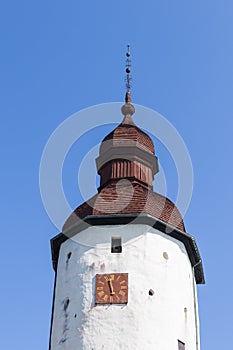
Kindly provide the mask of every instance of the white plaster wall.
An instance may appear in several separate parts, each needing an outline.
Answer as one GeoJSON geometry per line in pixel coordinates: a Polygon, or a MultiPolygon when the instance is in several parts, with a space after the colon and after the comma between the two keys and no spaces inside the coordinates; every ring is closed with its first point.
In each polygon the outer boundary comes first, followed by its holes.
{"type": "Polygon", "coordinates": [[[147,350],[178,350],[178,339],[184,342],[187,350],[197,350],[196,343],[196,328],[194,310],[194,294],[192,269],[184,245],[180,242],[146,225],[131,225],[107,226],[99,226],[88,228],[62,244],[60,251],[58,266],[54,313],[52,329],[52,350],[116,350],[120,349],[147,350]],[[129,293],[127,305],[95,305],[95,274],[100,273],[111,273],[114,272],[127,272],[129,276],[129,293]],[[118,236],[122,236],[123,250],[120,254],[111,253],[111,236],[118,236]],[[64,309],[65,301],[68,297],[70,302],[66,310],[64,309]],[[154,296],[149,296],[149,289],[154,289],[154,296]],[[69,259],[66,257],[69,252],[73,253],[69,259]],[[164,251],[168,256],[168,260],[163,257],[164,251]]]}

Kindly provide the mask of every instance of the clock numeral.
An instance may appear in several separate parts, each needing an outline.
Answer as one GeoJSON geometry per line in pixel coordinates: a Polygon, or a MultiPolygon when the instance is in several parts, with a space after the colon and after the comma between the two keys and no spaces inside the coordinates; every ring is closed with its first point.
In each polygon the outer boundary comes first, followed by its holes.
{"type": "Polygon", "coordinates": [[[119,292],[120,295],[125,296],[125,291],[124,293],[121,289],[119,292]]]}
{"type": "Polygon", "coordinates": [[[105,302],[108,300],[108,295],[105,295],[103,299],[105,302]]]}
{"type": "Polygon", "coordinates": [[[102,291],[98,293],[99,297],[103,296],[105,293],[102,291]]]}
{"type": "Polygon", "coordinates": [[[113,297],[111,295],[110,297],[110,303],[114,302],[113,301],[113,297]]]}
{"type": "Polygon", "coordinates": [[[97,282],[101,284],[104,285],[104,282],[102,281],[99,281],[97,282]]]}
{"type": "Polygon", "coordinates": [[[103,290],[103,287],[97,287],[97,290],[103,290]]]}
{"type": "Polygon", "coordinates": [[[118,280],[122,277],[119,275],[116,280],[116,281],[120,281],[118,280]]]}
{"type": "Polygon", "coordinates": [[[124,280],[120,282],[120,284],[124,284],[125,282],[125,280],[124,280]]]}
{"type": "Polygon", "coordinates": [[[127,286],[121,286],[122,291],[123,290],[126,290],[127,288],[127,286]]]}

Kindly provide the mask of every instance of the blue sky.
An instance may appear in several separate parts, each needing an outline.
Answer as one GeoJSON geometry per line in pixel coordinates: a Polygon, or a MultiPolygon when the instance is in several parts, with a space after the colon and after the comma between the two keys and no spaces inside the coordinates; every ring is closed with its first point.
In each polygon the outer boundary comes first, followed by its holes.
{"type": "MultiPolygon", "coordinates": [[[[112,3],[108,1],[79,1],[43,0],[35,2],[24,0],[3,2],[0,6],[1,68],[0,92],[1,100],[1,197],[2,231],[0,260],[1,272],[1,348],[5,350],[46,349],[48,344],[54,272],[51,263],[49,240],[59,232],[50,221],[41,202],[38,180],[41,154],[49,136],[58,125],[69,116],[79,110],[97,104],[124,100],[124,65],[126,45],[129,41],[132,48],[133,101],[158,111],[172,123],[183,137],[192,159],[195,176],[193,198],[185,220],[187,231],[195,236],[203,259],[207,285],[198,287],[201,330],[202,349],[213,350],[231,346],[232,340],[233,311],[232,250],[233,238],[231,226],[232,208],[232,165],[233,63],[233,5],[230,0],[162,1],[119,1],[112,3]]],[[[71,190],[77,184],[75,178],[83,149],[88,151],[91,142],[99,142],[111,128],[99,127],[94,134],[84,139],[72,149],[73,155],[67,159],[65,177],[65,190],[72,206],[80,204],[83,200],[77,190],[71,190]]],[[[159,142],[156,147],[158,157],[166,173],[168,184],[168,196],[174,200],[176,182],[170,159],[159,142]]]]}

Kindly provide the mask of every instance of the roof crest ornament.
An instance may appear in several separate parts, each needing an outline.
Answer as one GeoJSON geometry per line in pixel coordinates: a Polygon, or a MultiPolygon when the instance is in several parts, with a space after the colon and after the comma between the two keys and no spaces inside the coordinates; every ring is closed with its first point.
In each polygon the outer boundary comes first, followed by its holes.
{"type": "Polygon", "coordinates": [[[127,59],[126,60],[126,74],[127,72],[126,79],[126,86],[127,92],[130,92],[131,86],[131,82],[132,78],[130,74],[131,72],[131,68],[130,51],[130,46],[128,43],[127,47],[128,51],[127,49],[126,55],[127,59]]]}
{"type": "Polygon", "coordinates": [[[124,121],[123,119],[122,123],[125,124],[135,125],[132,119],[132,115],[135,113],[135,109],[133,105],[131,103],[131,91],[130,93],[131,86],[131,82],[132,78],[130,72],[131,74],[131,67],[130,50],[130,46],[128,43],[127,47],[126,58],[127,56],[126,63],[126,79],[125,77],[126,85],[125,104],[122,106],[121,111],[124,116],[124,121]]]}

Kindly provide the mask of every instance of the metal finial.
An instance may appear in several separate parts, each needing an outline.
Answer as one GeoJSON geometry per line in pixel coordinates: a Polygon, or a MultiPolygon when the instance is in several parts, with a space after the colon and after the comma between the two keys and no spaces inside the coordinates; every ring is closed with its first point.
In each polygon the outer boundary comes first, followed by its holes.
{"type": "Polygon", "coordinates": [[[131,79],[132,79],[130,74],[131,72],[131,68],[130,51],[130,46],[128,43],[127,47],[128,51],[127,49],[126,58],[127,56],[126,63],[126,86],[127,92],[129,92],[131,88],[131,79]]]}
{"type": "Polygon", "coordinates": [[[131,103],[131,96],[130,92],[131,86],[131,76],[130,74],[131,70],[130,49],[130,45],[127,45],[128,50],[126,54],[127,59],[126,60],[126,80],[125,78],[126,84],[126,89],[127,89],[125,97],[125,103],[122,107],[121,109],[123,116],[124,114],[124,120],[123,118],[122,124],[126,124],[135,125],[132,119],[132,115],[135,113],[135,109],[133,105],[131,103]]]}

